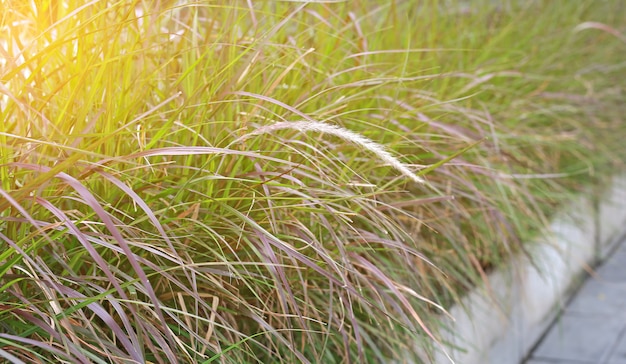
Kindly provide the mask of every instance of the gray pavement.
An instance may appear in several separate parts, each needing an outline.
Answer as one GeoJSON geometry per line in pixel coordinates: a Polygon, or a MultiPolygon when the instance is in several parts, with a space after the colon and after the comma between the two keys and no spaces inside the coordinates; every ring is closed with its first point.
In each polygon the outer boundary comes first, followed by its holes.
{"type": "Polygon", "coordinates": [[[616,251],[601,265],[595,269],[596,274],[588,278],[531,354],[525,364],[626,364],[626,243],[622,242],[616,251]]]}

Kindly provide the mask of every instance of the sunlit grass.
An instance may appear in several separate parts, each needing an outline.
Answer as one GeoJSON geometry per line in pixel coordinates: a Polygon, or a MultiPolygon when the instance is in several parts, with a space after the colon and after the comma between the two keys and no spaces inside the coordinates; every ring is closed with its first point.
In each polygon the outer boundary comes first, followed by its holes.
{"type": "Polygon", "coordinates": [[[10,362],[182,363],[187,362],[387,362],[394,360],[426,361],[444,310],[513,254],[524,252],[523,242],[539,232],[562,201],[614,168],[623,168],[625,42],[626,10],[620,1],[471,1],[368,1],[332,2],[224,1],[220,2],[162,1],[3,1],[0,19],[0,235],[4,249],[0,250],[0,357],[10,362]]]}

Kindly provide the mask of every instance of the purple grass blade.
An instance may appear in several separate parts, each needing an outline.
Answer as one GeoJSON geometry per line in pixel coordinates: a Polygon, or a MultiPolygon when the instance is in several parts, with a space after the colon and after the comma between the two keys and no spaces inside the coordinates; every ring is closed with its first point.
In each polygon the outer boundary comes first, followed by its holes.
{"type": "Polygon", "coordinates": [[[442,345],[434,335],[428,328],[407,299],[398,289],[394,283],[377,267],[366,259],[357,254],[350,252],[351,257],[362,266],[373,273],[375,277],[381,280],[385,285],[385,286],[391,290],[404,307],[418,323],[419,325],[430,338],[440,345],[442,345]]]}
{"type": "MultiPolygon", "coordinates": [[[[140,363],[144,362],[145,360],[142,355],[140,350],[133,344],[122,329],[102,306],[94,302],[87,304],[87,307],[95,313],[99,318],[105,322],[108,327],[126,349],[132,359],[140,363]]],[[[69,297],[73,297],[73,299],[89,299],[86,296],[68,287],[56,283],[53,288],[69,297]]]]}
{"type": "Polygon", "coordinates": [[[119,188],[125,193],[132,198],[135,203],[137,203],[146,214],[149,219],[156,228],[171,250],[171,254],[179,260],[175,263],[182,265],[182,259],[177,255],[176,250],[172,244],[171,240],[165,231],[163,227],[159,221],[154,213],[142,198],[131,188],[115,177],[107,173],[102,171],[97,172],[114,184],[119,188]]]}
{"type": "MultiPolygon", "coordinates": [[[[10,353],[0,348],[0,357],[1,357],[9,361],[10,363],[15,364],[26,364],[25,362],[20,359],[16,357],[10,353]]],[[[5,337],[6,334],[0,334],[0,337],[5,337]]]]}
{"type": "MultiPolygon", "coordinates": [[[[88,241],[85,234],[76,227],[63,212],[46,200],[38,197],[36,201],[51,212],[64,223],[64,224],[83,246],[104,273],[123,299],[128,300],[123,288],[121,286],[113,273],[109,268],[107,263],[98,252],[88,241]]],[[[121,317],[125,325],[128,334],[133,342],[138,342],[134,331],[131,324],[126,315],[122,315],[121,317]]]]}
{"type": "Polygon", "coordinates": [[[261,100],[266,101],[281,107],[303,118],[308,121],[315,122],[311,117],[301,112],[293,107],[273,98],[269,97],[259,94],[243,91],[237,91],[232,93],[235,95],[242,96],[246,96],[261,100]]]}
{"type": "MultiPolygon", "coordinates": [[[[67,353],[63,351],[58,349],[51,345],[37,340],[26,338],[20,337],[15,335],[0,333],[0,337],[17,342],[19,342],[41,348],[47,352],[52,353],[56,355],[60,358],[65,358],[69,359],[67,353]]],[[[15,361],[11,361],[12,364],[17,363],[24,363],[24,362],[7,353],[13,357],[15,361]]],[[[0,356],[4,356],[2,354],[3,350],[0,348],[0,356]]]]}
{"type": "MultiPolygon", "coordinates": [[[[164,347],[165,352],[169,359],[173,363],[179,363],[172,350],[176,345],[175,341],[170,331],[165,324],[166,321],[162,310],[153,288],[145,273],[135,258],[128,244],[122,236],[110,217],[102,207],[94,196],[77,180],[64,172],[60,172],[56,176],[72,187],[96,213],[103,222],[114,238],[123,250],[130,264],[144,286],[148,295],[155,306],[155,310],[157,315],[163,324],[164,333],[169,343],[169,348],[164,347]]],[[[51,168],[23,163],[12,163],[12,165],[23,168],[37,171],[46,172],[51,168]]]]}
{"type": "MultiPolygon", "coordinates": [[[[12,311],[17,315],[21,317],[25,320],[35,325],[43,330],[59,343],[63,343],[68,350],[75,355],[73,359],[81,363],[89,364],[90,362],[86,356],[76,348],[74,344],[65,340],[64,341],[65,337],[60,334],[53,328],[49,324],[42,320],[23,310],[16,309],[12,311]]],[[[62,355],[67,357],[67,352],[62,355]]],[[[22,340],[31,340],[23,338],[22,340]]]]}

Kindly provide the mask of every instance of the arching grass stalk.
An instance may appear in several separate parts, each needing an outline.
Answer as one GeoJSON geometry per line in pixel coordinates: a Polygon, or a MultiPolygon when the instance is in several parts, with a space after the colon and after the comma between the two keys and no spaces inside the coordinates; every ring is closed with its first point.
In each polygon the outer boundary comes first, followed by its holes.
{"type": "Polygon", "coordinates": [[[360,134],[339,126],[317,121],[288,121],[286,122],[279,122],[261,127],[237,139],[234,143],[259,135],[268,134],[275,131],[289,129],[304,132],[317,132],[332,135],[340,138],[345,141],[355,144],[371,152],[380,158],[384,162],[415,182],[421,184],[426,184],[425,180],[414,173],[404,164],[385,149],[385,147],[360,134]]]}

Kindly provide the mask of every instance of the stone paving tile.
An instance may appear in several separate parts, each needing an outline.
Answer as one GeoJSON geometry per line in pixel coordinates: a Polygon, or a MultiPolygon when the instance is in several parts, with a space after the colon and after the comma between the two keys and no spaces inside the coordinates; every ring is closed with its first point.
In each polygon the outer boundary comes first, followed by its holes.
{"type": "Polygon", "coordinates": [[[611,359],[604,364],[626,364],[626,358],[619,358],[615,359],[611,359]]]}
{"type": "Polygon", "coordinates": [[[601,266],[596,269],[596,274],[588,279],[571,302],[567,310],[571,312],[579,312],[583,313],[617,315],[624,317],[626,316],[626,244],[621,244],[608,258],[601,266]]]}
{"type": "Polygon", "coordinates": [[[570,360],[552,359],[531,359],[527,361],[523,364],[597,364],[597,362],[585,361],[574,361],[570,360]]]}
{"type": "Polygon", "coordinates": [[[567,312],[572,312],[597,315],[608,315],[622,319],[626,319],[626,283],[615,283],[607,282],[592,277],[588,279],[581,289],[576,294],[566,309],[567,312]]]}
{"type": "Polygon", "coordinates": [[[596,271],[597,275],[589,277],[565,309],[562,315],[546,335],[525,364],[626,364],[626,243],[622,243],[596,271]]]}
{"type": "Polygon", "coordinates": [[[608,363],[613,364],[617,363],[621,363],[626,364],[626,327],[622,332],[619,340],[609,358],[608,363]]]}
{"type": "Polygon", "coordinates": [[[600,279],[607,282],[619,282],[626,283],[626,244],[622,244],[614,253],[610,255],[609,259],[602,265],[596,271],[600,279]]]}
{"type": "Polygon", "coordinates": [[[624,326],[623,320],[616,320],[608,316],[590,316],[565,313],[559,319],[533,354],[533,359],[561,359],[573,361],[587,361],[593,363],[599,363],[608,356],[619,336],[624,326]]]}

